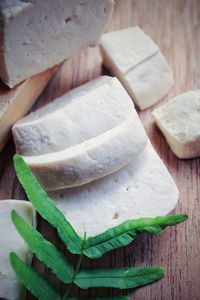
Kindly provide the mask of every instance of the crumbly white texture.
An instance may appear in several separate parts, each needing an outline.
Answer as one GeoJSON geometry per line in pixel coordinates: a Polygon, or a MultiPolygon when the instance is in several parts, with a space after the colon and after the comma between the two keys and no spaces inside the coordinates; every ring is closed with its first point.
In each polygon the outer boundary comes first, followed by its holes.
{"type": "Polygon", "coordinates": [[[173,152],[180,158],[191,158],[200,156],[200,90],[195,90],[193,91],[189,91],[177,96],[162,106],[154,110],[152,114],[157,125],[160,128],[173,152]]]}
{"type": "Polygon", "coordinates": [[[0,42],[1,46],[0,57],[0,77],[10,88],[26,79],[47,69],[61,62],[66,58],[71,56],[80,50],[89,46],[96,46],[103,31],[111,15],[113,6],[113,0],[95,0],[91,1],[85,0],[59,0],[55,1],[49,0],[29,0],[25,1],[21,0],[0,0],[0,42]]]}
{"type": "Polygon", "coordinates": [[[18,280],[10,264],[9,257],[9,253],[15,251],[23,260],[27,260],[28,251],[28,247],[17,231],[11,220],[11,211],[15,210],[24,218],[31,224],[34,220],[35,216],[34,211],[32,205],[28,201],[16,200],[0,200],[0,234],[1,238],[0,257],[0,298],[4,298],[10,300],[20,300],[24,299],[25,291],[21,284],[18,280]]]}
{"type": "Polygon", "coordinates": [[[163,98],[170,90],[173,84],[173,76],[167,61],[161,53],[158,47],[139,27],[133,27],[125,29],[114,32],[110,32],[103,35],[100,42],[104,65],[109,68],[112,74],[118,78],[124,86],[127,91],[139,108],[143,110],[153,105],[163,98]]]}
{"type": "Polygon", "coordinates": [[[167,94],[171,88],[173,84],[173,76],[164,56],[159,52],[150,58],[146,60],[142,63],[138,65],[126,74],[124,81],[124,85],[129,94],[131,94],[137,106],[141,109],[145,109],[153,105],[163,98],[167,94]]]}
{"type": "Polygon", "coordinates": [[[98,234],[129,219],[144,217],[152,217],[166,215],[176,206],[179,197],[179,193],[177,187],[167,169],[149,142],[144,151],[127,166],[115,173],[86,185],[58,191],[49,192],[49,194],[55,201],[58,206],[75,229],[82,237],[86,231],[88,237],[98,234]]]}
{"type": "Polygon", "coordinates": [[[26,162],[32,170],[40,182],[46,190],[52,190],[65,188],[84,184],[105,176],[118,170],[129,163],[145,149],[147,138],[136,111],[123,122],[119,125],[91,139],[87,140],[82,143],[59,152],[30,157],[30,156],[23,157],[26,162]]]}
{"type": "Polygon", "coordinates": [[[101,38],[100,42],[103,48],[111,57],[113,61],[122,73],[126,73],[139,64],[147,59],[151,56],[158,52],[159,50],[158,46],[152,41],[150,37],[143,32],[140,28],[136,26],[137,27],[132,27],[124,29],[117,31],[105,33],[101,38]]]}
{"type": "Polygon", "coordinates": [[[118,125],[126,119],[127,115],[134,112],[134,106],[129,96],[116,78],[106,76],[102,76],[71,91],[60,98],[22,119],[13,126],[12,130],[17,152],[26,156],[32,156],[59,151],[74,146],[94,137],[118,125]]]}

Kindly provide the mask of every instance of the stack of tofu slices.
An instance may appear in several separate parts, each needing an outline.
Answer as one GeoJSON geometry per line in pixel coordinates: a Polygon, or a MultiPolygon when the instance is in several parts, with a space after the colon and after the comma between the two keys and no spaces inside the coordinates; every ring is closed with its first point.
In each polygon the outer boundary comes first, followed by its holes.
{"type": "MultiPolygon", "coordinates": [[[[33,113],[16,122],[12,129],[17,152],[21,154],[43,187],[81,237],[86,232],[88,237],[98,234],[129,219],[166,215],[174,208],[178,200],[179,192],[170,174],[148,139],[134,106],[132,99],[140,109],[145,109],[162,99],[170,91],[173,81],[172,74],[166,61],[156,44],[137,27],[103,35],[101,42],[101,47],[104,63],[115,77],[102,76],[73,90],[33,113]]],[[[9,99],[0,95],[0,125],[4,125],[0,139],[0,150],[6,142],[9,130],[15,121],[25,114],[52,74],[46,76],[37,93],[29,94],[30,80],[34,86],[41,78],[37,81],[28,78],[58,64],[82,48],[97,45],[100,37],[111,14],[113,5],[113,0],[61,0],[57,1],[43,0],[3,0],[0,4],[0,23],[1,29],[0,41],[3,46],[0,55],[0,78],[11,88],[26,78],[26,81],[14,89],[9,91],[9,99]],[[26,34],[16,34],[16,28],[26,28],[26,34]],[[26,85],[26,92],[22,92],[26,85]],[[20,68],[24,65],[23,72],[20,68]]],[[[0,202],[0,234],[4,240],[4,251],[0,251],[0,296],[10,300],[23,299],[23,292],[9,264],[9,252],[15,251],[25,259],[28,249],[15,230],[10,218],[11,209],[15,209],[32,224],[35,218],[33,207],[27,201],[5,200],[0,202]]]]}
{"type": "Polygon", "coordinates": [[[143,217],[152,217],[168,214],[176,205],[178,198],[178,190],[172,178],[148,139],[134,107],[133,102],[116,77],[103,76],[73,90],[44,107],[20,120],[13,127],[13,135],[18,153],[20,153],[33,171],[44,188],[55,201],[68,220],[82,237],[85,230],[88,236],[95,235],[128,219],[143,217]]]}

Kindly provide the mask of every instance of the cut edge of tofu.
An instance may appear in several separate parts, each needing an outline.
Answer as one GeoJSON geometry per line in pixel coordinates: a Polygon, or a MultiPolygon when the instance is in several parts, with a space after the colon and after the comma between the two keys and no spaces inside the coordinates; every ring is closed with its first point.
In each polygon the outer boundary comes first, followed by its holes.
{"type": "MultiPolygon", "coordinates": [[[[136,58],[137,62],[135,62],[133,66],[128,67],[124,68],[123,64],[119,66],[119,70],[121,67],[121,73],[124,74],[128,73],[130,71],[134,68],[139,64],[140,64],[147,59],[152,56],[159,52],[159,48],[149,35],[148,35],[138,26],[133,26],[135,27],[130,27],[122,29],[115,31],[108,32],[103,34],[100,40],[100,46],[105,49],[105,52],[109,54],[108,55],[111,59],[112,51],[113,43],[115,43],[115,39],[119,43],[118,46],[121,45],[121,38],[123,39],[124,35],[126,36],[128,32],[129,37],[131,33],[137,35],[135,36],[138,40],[138,35],[140,36],[140,40],[141,40],[148,45],[145,46],[148,46],[148,51],[147,49],[148,54],[146,55],[143,54],[142,59],[139,55],[140,59],[136,58]],[[113,36],[115,36],[114,41],[112,40],[113,36]],[[111,39],[111,44],[110,42],[111,39]]],[[[141,54],[137,48],[136,54],[140,54],[141,54]]],[[[142,50],[146,49],[143,44],[143,49],[140,50],[142,50]]]]}
{"type": "Polygon", "coordinates": [[[162,133],[166,140],[173,153],[179,158],[182,159],[188,159],[198,157],[200,156],[200,137],[196,140],[182,141],[168,129],[166,125],[164,125],[162,121],[161,122],[163,111],[164,109],[168,107],[168,106],[171,102],[175,102],[177,98],[180,98],[181,96],[191,92],[196,92],[194,91],[190,91],[179,95],[171,99],[170,101],[159,107],[152,112],[152,116],[156,124],[162,133]]]}
{"type": "Polygon", "coordinates": [[[147,59],[127,73],[125,75],[125,81],[127,91],[134,90],[135,97],[138,107],[142,110],[146,109],[154,105],[160,101],[170,92],[172,88],[174,83],[173,74],[167,61],[163,54],[161,52],[157,52],[157,53],[153,55],[147,59]],[[146,88],[145,81],[148,82],[148,74],[150,73],[151,70],[152,76],[152,81],[149,81],[152,84],[148,84],[146,88]],[[140,79],[133,79],[134,73],[139,75],[143,77],[146,74],[147,78],[140,79]],[[145,74],[143,67],[147,66],[145,74]],[[162,68],[162,73],[156,72],[162,68]],[[140,82],[142,84],[139,88],[140,82]]]}
{"type": "Polygon", "coordinates": [[[64,150],[47,154],[35,156],[24,156],[23,158],[32,170],[40,182],[46,190],[53,190],[82,185],[106,176],[120,169],[129,163],[144,150],[147,142],[147,138],[144,129],[141,124],[136,112],[134,114],[130,114],[127,119],[111,129],[95,137],[85,141],[75,146],[70,147],[64,150]]]}
{"type": "Polygon", "coordinates": [[[182,159],[189,159],[193,158],[198,157],[200,156],[200,140],[192,142],[193,141],[191,141],[187,143],[182,143],[173,137],[167,132],[165,127],[158,121],[154,115],[154,119],[156,123],[156,124],[162,133],[166,140],[173,153],[179,158],[182,159]],[[197,149],[199,150],[194,150],[197,149]]]}
{"type": "Polygon", "coordinates": [[[167,61],[161,52],[159,51],[155,53],[141,62],[139,63],[127,72],[124,74],[119,70],[112,58],[104,49],[101,44],[100,46],[101,52],[103,60],[104,65],[110,70],[111,74],[117,77],[126,90],[129,95],[140,110],[144,110],[154,105],[158,102],[162,100],[170,91],[172,88],[174,83],[173,79],[173,75],[171,70],[167,61]],[[167,68],[168,66],[170,81],[170,83],[168,88],[159,99],[155,99],[149,103],[142,103],[138,98],[134,92],[134,88],[129,82],[126,77],[130,72],[138,67],[142,64],[146,62],[154,57],[159,54],[161,57],[165,62],[167,68]]]}
{"type": "Polygon", "coordinates": [[[121,83],[126,90],[129,95],[134,101],[137,106],[139,106],[138,102],[137,101],[136,97],[133,91],[133,89],[129,88],[130,89],[126,89],[126,84],[127,86],[128,82],[126,82],[125,76],[122,74],[115,64],[111,56],[106,52],[102,46],[103,45],[100,45],[100,49],[103,60],[103,63],[108,69],[111,73],[113,75],[117,78],[118,78],[121,83]]]}
{"type": "MultiPolygon", "coordinates": [[[[103,60],[103,64],[110,70],[111,74],[117,77],[120,81],[132,99],[139,108],[140,110],[144,110],[154,105],[158,102],[162,100],[170,91],[172,88],[174,83],[173,74],[171,69],[165,57],[161,52],[159,48],[153,53],[144,59],[143,59],[138,63],[134,66],[130,68],[125,72],[123,73],[116,64],[114,60],[104,46],[103,38],[100,44],[100,50],[103,60]],[[130,84],[128,78],[126,78],[129,73],[141,65],[150,60],[154,57],[155,57],[158,55],[160,56],[160,60],[166,65],[166,69],[168,69],[169,74],[168,78],[169,83],[167,88],[161,93],[160,97],[153,99],[151,102],[147,103],[143,103],[139,100],[136,92],[134,92],[134,86],[130,84]]],[[[151,41],[153,43],[155,42],[147,35],[147,36],[151,41]]]]}
{"type": "Polygon", "coordinates": [[[56,67],[45,71],[26,80],[22,83],[16,87],[12,89],[6,88],[4,84],[2,87],[2,91],[3,91],[0,95],[0,129],[1,127],[0,134],[0,152],[8,140],[11,134],[11,128],[15,122],[16,122],[26,114],[45,87],[50,79],[58,68],[56,67]]]}

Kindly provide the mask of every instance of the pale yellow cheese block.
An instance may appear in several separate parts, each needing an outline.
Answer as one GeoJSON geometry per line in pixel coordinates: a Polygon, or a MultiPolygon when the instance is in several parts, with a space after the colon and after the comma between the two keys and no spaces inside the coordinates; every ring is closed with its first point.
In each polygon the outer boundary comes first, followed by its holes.
{"type": "Polygon", "coordinates": [[[31,107],[46,85],[57,68],[58,67],[54,67],[45,71],[26,80],[24,82],[12,89],[9,88],[0,81],[0,152],[8,140],[10,136],[10,130],[12,126],[15,122],[26,114],[31,107]]]}

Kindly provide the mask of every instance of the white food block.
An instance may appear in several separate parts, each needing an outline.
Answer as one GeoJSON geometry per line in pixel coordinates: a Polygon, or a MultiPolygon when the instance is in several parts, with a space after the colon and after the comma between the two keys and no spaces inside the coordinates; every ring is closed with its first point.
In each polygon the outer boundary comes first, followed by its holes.
{"type": "Polygon", "coordinates": [[[25,261],[28,257],[28,248],[24,241],[20,236],[12,222],[11,217],[11,211],[15,210],[24,218],[31,224],[34,222],[35,214],[32,205],[28,201],[16,200],[0,200],[0,235],[1,239],[0,256],[0,298],[4,298],[10,300],[20,300],[24,299],[25,294],[25,290],[20,283],[17,278],[14,271],[11,266],[9,258],[9,253],[14,251],[25,261]]]}
{"type": "Polygon", "coordinates": [[[167,215],[176,205],[179,197],[179,193],[177,187],[167,169],[149,142],[144,151],[127,166],[117,172],[98,180],[83,186],[57,191],[49,192],[50,197],[54,199],[59,209],[63,212],[67,219],[82,237],[86,231],[87,237],[92,236],[100,233],[129,219],[144,217],[153,217],[167,215]]]}
{"type": "Polygon", "coordinates": [[[10,88],[26,79],[47,69],[61,62],[65,59],[71,56],[80,50],[89,46],[96,46],[103,31],[111,15],[114,2],[111,0],[95,0],[91,1],[85,0],[28,0],[24,1],[20,0],[0,0],[0,43],[2,46],[0,53],[0,77],[10,88]]]}
{"type": "Polygon", "coordinates": [[[167,95],[173,84],[173,78],[171,75],[171,71],[163,55],[159,52],[154,55],[143,63],[139,64],[134,68],[126,74],[126,78],[124,82],[124,86],[130,95],[134,100],[137,106],[141,109],[145,109],[153,105],[163,98],[166,94],[167,95]]]}
{"type": "Polygon", "coordinates": [[[77,145],[106,131],[118,125],[126,119],[127,115],[134,112],[134,106],[129,96],[116,78],[106,76],[102,76],[70,91],[66,94],[33,113],[32,113],[15,123],[12,130],[17,152],[26,156],[32,156],[55,152],[77,145]]]}
{"type": "Polygon", "coordinates": [[[200,90],[196,90],[192,91],[189,91],[177,96],[162,106],[154,110],[152,114],[157,125],[160,129],[164,135],[172,151],[180,158],[186,159],[200,156],[200,90]]]}
{"type": "Polygon", "coordinates": [[[173,75],[166,60],[155,43],[138,27],[129,28],[107,33],[102,36],[100,44],[104,64],[111,72],[115,76],[120,80],[129,94],[140,109],[145,109],[153,105],[162,99],[171,90],[173,83],[173,75]]]}
{"type": "Polygon", "coordinates": [[[147,140],[144,130],[140,122],[136,112],[133,113],[133,114],[119,125],[95,137],[75,146],[66,149],[62,151],[36,156],[23,156],[24,159],[30,167],[42,185],[47,190],[52,190],[81,185],[105,176],[118,170],[128,164],[144,150],[147,140]]]}
{"type": "Polygon", "coordinates": [[[22,155],[33,171],[38,179],[46,190],[52,190],[81,185],[105,176],[118,170],[126,165],[143,151],[146,145],[147,138],[131,99],[117,79],[112,77],[104,76],[71,91],[59,99],[26,117],[15,124],[13,128],[13,134],[17,150],[22,155]]]}
{"type": "Polygon", "coordinates": [[[49,69],[26,80],[24,82],[12,89],[7,88],[0,80],[0,152],[8,140],[11,134],[11,128],[15,122],[24,116],[29,110],[37,98],[43,90],[53,74],[57,68],[49,69]]]}

